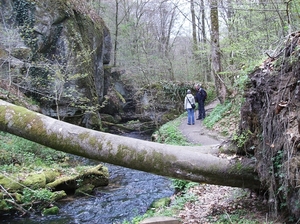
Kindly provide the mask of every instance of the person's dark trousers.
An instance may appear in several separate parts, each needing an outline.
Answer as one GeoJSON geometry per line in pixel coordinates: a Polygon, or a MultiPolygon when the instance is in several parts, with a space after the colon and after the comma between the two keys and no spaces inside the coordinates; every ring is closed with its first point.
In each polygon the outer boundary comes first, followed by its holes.
{"type": "Polygon", "coordinates": [[[202,101],[200,102],[198,102],[198,111],[199,111],[198,115],[198,119],[204,119],[205,117],[205,113],[204,102],[202,101]]]}

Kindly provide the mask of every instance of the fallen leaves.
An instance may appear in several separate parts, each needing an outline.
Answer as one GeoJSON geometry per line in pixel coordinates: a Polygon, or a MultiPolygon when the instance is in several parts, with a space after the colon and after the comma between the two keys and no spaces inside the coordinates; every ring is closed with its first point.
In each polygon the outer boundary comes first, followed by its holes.
{"type": "Polygon", "coordinates": [[[183,224],[209,224],[218,221],[221,215],[229,215],[237,212],[238,211],[244,211],[243,217],[248,218],[255,217],[257,221],[265,220],[267,213],[267,209],[261,209],[261,206],[268,207],[263,205],[259,198],[252,192],[246,189],[234,188],[235,187],[220,186],[214,185],[202,184],[197,186],[190,189],[189,192],[194,194],[198,196],[198,200],[194,202],[187,202],[184,207],[184,209],[179,212],[178,216],[182,221],[183,224]]]}

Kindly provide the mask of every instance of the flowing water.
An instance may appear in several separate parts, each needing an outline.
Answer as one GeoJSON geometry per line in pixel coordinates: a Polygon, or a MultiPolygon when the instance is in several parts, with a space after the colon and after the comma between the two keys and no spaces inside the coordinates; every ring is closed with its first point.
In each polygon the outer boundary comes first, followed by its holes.
{"type": "MultiPolygon", "coordinates": [[[[125,220],[130,221],[136,216],[144,214],[147,210],[153,201],[161,198],[168,197],[174,194],[174,189],[172,186],[170,179],[160,176],[109,164],[103,164],[108,167],[110,175],[109,185],[107,187],[97,188],[93,196],[69,198],[70,200],[58,203],[58,207],[60,208],[60,213],[56,215],[42,217],[40,216],[32,216],[28,218],[18,218],[3,220],[0,221],[1,223],[14,224],[20,223],[27,224],[36,224],[40,223],[47,224],[77,224],[81,223],[98,224],[118,224],[124,222],[125,220]]],[[[81,158],[82,163],[92,165],[100,164],[98,162],[81,158]]],[[[136,138],[141,136],[135,135],[130,136],[136,138]]]]}

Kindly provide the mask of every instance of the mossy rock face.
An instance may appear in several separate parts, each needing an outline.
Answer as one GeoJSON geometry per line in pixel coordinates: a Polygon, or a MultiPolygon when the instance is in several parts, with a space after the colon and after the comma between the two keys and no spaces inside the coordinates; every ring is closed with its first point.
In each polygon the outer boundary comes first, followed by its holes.
{"type": "Polygon", "coordinates": [[[14,57],[19,59],[22,60],[22,59],[27,60],[31,58],[32,54],[32,52],[30,48],[26,47],[21,47],[17,48],[17,47],[13,49],[11,53],[14,57]]]}
{"type": "Polygon", "coordinates": [[[59,208],[56,206],[53,207],[44,209],[42,213],[44,214],[42,215],[57,215],[59,212],[59,208]]]}
{"type": "Polygon", "coordinates": [[[176,119],[178,116],[178,110],[174,109],[170,109],[169,111],[163,114],[161,119],[162,123],[167,123],[168,121],[176,119]]]}
{"type": "MultiPolygon", "coordinates": [[[[25,92],[31,95],[35,92],[52,94],[52,88],[55,83],[59,82],[63,85],[67,85],[73,94],[64,89],[64,97],[60,101],[60,115],[69,119],[69,121],[78,122],[78,114],[83,114],[82,105],[95,105],[101,103],[105,94],[104,89],[104,64],[109,64],[112,45],[109,31],[101,17],[95,14],[91,14],[87,4],[64,0],[46,0],[42,1],[36,0],[7,0],[0,4],[0,9],[3,14],[3,20],[0,21],[0,26],[8,29],[1,29],[0,36],[10,36],[10,55],[6,50],[9,46],[0,46],[0,62],[14,61],[14,72],[19,81],[22,83],[22,72],[26,69],[28,77],[26,77],[28,85],[25,92]],[[62,77],[58,77],[57,73],[63,74],[69,77],[64,77],[62,83],[62,77]],[[60,73],[62,67],[67,67],[64,72],[60,73]]],[[[43,113],[52,117],[57,117],[57,111],[52,109],[55,105],[52,100],[46,102],[38,97],[33,96],[38,103],[39,101],[43,113]]],[[[0,67],[0,72],[5,72],[4,66],[0,67]]],[[[87,115],[84,120],[89,124],[87,115]]]]}

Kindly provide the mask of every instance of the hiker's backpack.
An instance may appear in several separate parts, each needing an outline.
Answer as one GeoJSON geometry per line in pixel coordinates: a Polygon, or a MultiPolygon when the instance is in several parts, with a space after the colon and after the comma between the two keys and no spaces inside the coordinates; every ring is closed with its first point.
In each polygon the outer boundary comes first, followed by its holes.
{"type": "Polygon", "coordinates": [[[201,89],[201,95],[202,95],[204,100],[206,100],[207,96],[207,92],[203,89],[201,89]]]}

